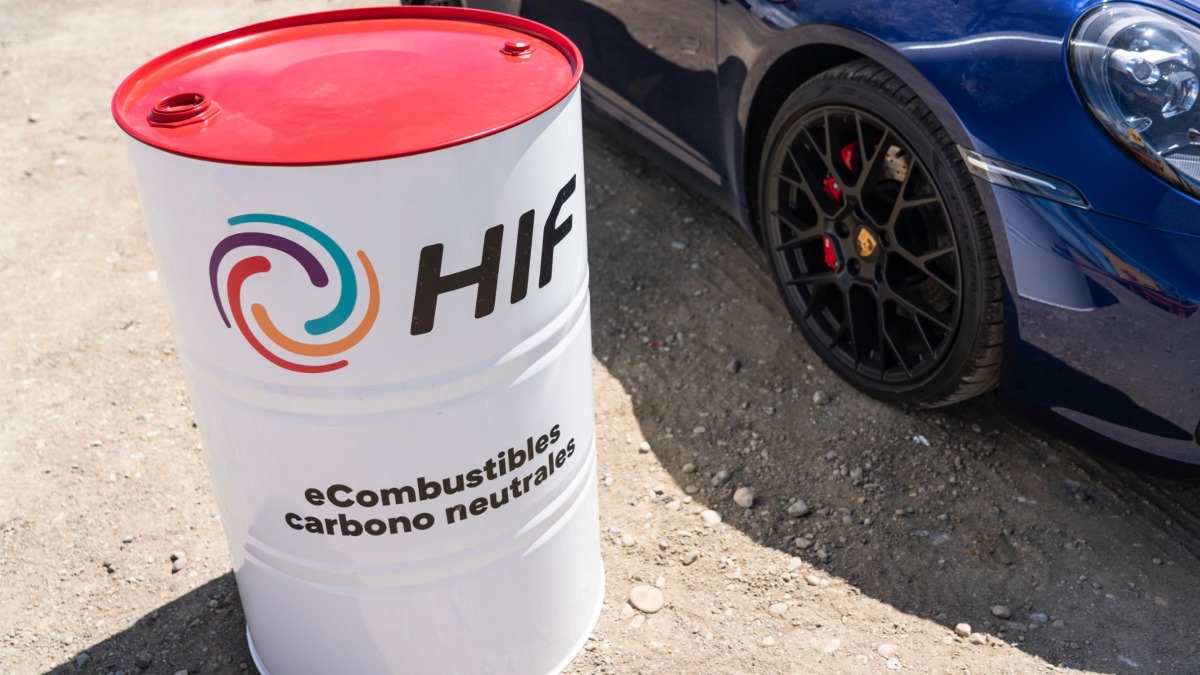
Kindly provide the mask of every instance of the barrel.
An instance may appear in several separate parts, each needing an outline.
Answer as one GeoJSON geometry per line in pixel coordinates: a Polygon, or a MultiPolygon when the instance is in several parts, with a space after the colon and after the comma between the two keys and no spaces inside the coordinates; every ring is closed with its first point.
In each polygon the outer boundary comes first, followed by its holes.
{"type": "Polygon", "coordinates": [[[251,654],[263,673],[549,673],[563,669],[583,645],[602,607],[603,573],[599,544],[580,92],[582,58],[565,36],[526,19],[474,10],[434,7],[389,7],[317,13],[256,24],[179,47],[137,68],[115,91],[112,114],[123,130],[244,607],[251,654]]]}

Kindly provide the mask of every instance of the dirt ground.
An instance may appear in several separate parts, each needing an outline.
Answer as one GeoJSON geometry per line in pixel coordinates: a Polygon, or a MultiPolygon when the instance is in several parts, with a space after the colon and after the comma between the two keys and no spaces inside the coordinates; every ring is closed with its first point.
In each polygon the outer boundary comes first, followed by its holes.
{"type": "MultiPolygon", "coordinates": [[[[586,138],[601,515],[608,592],[598,626],[569,673],[861,673],[1200,672],[1200,488],[1145,477],[1032,434],[1006,418],[992,397],[936,413],[906,411],[868,400],[832,376],[794,332],[760,255],[728,219],[602,131],[589,127],[586,138]],[[652,614],[627,605],[633,586],[659,586],[666,604],[652,614]],[[739,488],[754,489],[750,509],[734,501],[739,488]]],[[[210,673],[252,671],[238,596],[122,140],[108,112],[109,97],[124,75],[157,53],[191,39],[256,20],[346,3],[216,0],[200,3],[0,0],[0,295],[7,318],[0,328],[0,673],[210,673]]]]}

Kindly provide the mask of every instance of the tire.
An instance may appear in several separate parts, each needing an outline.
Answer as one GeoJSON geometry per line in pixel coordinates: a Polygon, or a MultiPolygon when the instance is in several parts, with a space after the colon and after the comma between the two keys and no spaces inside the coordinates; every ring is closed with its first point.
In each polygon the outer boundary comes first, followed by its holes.
{"type": "Polygon", "coordinates": [[[864,393],[889,402],[934,408],[955,403],[991,390],[999,380],[1003,320],[1001,280],[992,239],[978,193],[954,143],[916,95],[887,69],[862,59],[829,70],[804,83],[783,104],[767,134],[758,177],[758,220],[771,267],[790,313],[812,348],[834,371],[864,393]]]}

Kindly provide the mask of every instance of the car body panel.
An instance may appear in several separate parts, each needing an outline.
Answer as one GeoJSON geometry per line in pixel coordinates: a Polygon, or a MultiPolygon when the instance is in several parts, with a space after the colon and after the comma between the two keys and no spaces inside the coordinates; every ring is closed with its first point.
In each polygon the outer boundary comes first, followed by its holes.
{"type": "MultiPolygon", "coordinates": [[[[752,232],[757,153],[774,109],[793,88],[835,62],[867,57],[889,69],[921,98],[959,146],[1058,178],[1081,191],[1089,206],[1080,208],[976,179],[996,244],[1006,295],[1006,339],[1000,393],[1009,405],[1033,420],[1178,461],[1200,464],[1195,433],[1200,416],[1195,383],[1200,375],[1200,352],[1190,345],[1200,304],[1200,201],[1162,180],[1114,142],[1091,116],[1071,80],[1066,42],[1079,17],[1098,4],[1095,0],[981,0],[897,2],[826,0],[520,0],[495,0],[581,40],[587,71],[585,83],[599,109],[653,144],[672,169],[702,190],[752,232]]],[[[1154,0],[1143,3],[1200,25],[1197,4],[1154,0]]]]}

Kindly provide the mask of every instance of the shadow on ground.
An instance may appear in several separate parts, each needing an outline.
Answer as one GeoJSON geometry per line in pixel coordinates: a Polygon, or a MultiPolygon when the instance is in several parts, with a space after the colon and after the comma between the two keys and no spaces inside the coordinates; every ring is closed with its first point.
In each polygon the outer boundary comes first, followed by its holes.
{"type": "MultiPolygon", "coordinates": [[[[951,628],[961,620],[1054,664],[1107,671],[1135,669],[1134,662],[1162,672],[1188,672],[1197,664],[1193,626],[1200,624],[1200,566],[1194,552],[1200,549],[1200,491],[1105,465],[1074,448],[1034,436],[1006,418],[990,396],[943,412],[908,412],[867,399],[837,379],[813,355],[794,331],[754,244],[729,219],[595,128],[586,133],[595,354],[630,393],[638,422],[664,467],[681,487],[694,486],[694,499],[724,514],[724,521],[764,545],[801,557],[883,603],[951,628]],[[731,497],[738,486],[752,486],[758,495],[753,510],[736,506],[731,497]],[[794,518],[787,510],[796,498],[805,501],[812,513],[794,518]],[[993,604],[1011,608],[1009,621],[991,615],[993,604]],[[715,486],[713,476],[728,470],[730,481],[715,486]],[[814,404],[817,390],[829,397],[829,404],[814,404]]],[[[227,574],[152,612],[118,635],[87,648],[87,672],[253,672],[233,575],[227,574]]],[[[63,675],[78,671],[74,662],[51,671],[63,675]]]]}

